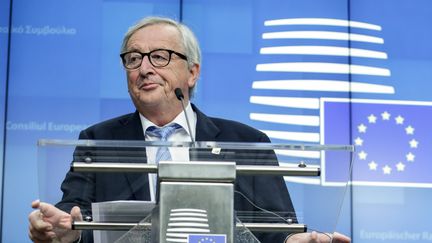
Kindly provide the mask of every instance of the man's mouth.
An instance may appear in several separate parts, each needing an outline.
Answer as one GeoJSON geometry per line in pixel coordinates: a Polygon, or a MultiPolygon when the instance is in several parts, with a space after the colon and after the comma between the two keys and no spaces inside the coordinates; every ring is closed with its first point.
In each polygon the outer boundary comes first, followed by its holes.
{"type": "Polygon", "coordinates": [[[141,85],[139,87],[140,90],[152,90],[158,87],[159,86],[161,86],[157,83],[153,82],[147,82],[145,83],[144,83],[141,85]]]}

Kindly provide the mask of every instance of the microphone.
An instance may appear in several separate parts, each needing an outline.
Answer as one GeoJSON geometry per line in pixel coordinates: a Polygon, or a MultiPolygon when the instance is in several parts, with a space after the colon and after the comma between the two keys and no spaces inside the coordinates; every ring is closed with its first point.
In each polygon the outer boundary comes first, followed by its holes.
{"type": "Polygon", "coordinates": [[[182,105],[183,110],[186,120],[188,128],[189,135],[191,139],[192,142],[195,143],[195,140],[192,135],[191,128],[188,116],[186,112],[184,101],[184,96],[182,90],[180,88],[176,88],[174,91],[176,96],[180,101],[182,105]]]}
{"type": "Polygon", "coordinates": [[[177,98],[178,98],[181,102],[183,98],[184,100],[184,96],[181,89],[180,88],[176,88],[174,91],[177,98]]]}

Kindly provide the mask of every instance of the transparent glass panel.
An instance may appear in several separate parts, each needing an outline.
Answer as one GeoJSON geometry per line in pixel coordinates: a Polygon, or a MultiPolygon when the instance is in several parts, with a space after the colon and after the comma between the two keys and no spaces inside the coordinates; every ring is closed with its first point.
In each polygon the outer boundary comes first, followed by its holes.
{"type": "Polygon", "coordinates": [[[140,223],[127,232],[126,232],[118,238],[115,242],[118,243],[123,243],[144,242],[152,242],[151,233],[151,227],[147,227],[146,228],[145,223],[150,223],[151,225],[152,219],[151,221],[152,218],[150,214],[149,216],[140,221],[140,223]]]}
{"type": "MultiPolygon", "coordinates": [[[[41,200],[50,203],[67,212],[74,206],[79,206],[86,221],[97,223],[125,223],[129,225],[114,229],[109,227],[110,233],[101,233],[101,228],[93,232],[93,237],[104,242],[113,242],[117,239],[121,242],[137,242],[131,239],[137,239],[141,242],[151,236],[151,213],[158,199],[157,173],[159,168],[155,162],[147,159],[149,153],[157,153],[159,149],[168,149],[175,163],[194,164],[185,175],[174,170],[172,178],[161,178],[167,182],[206,183],[217,179],[220,184],[234,183],[232,194],[236,219],[236,225],[233,236],[234,242],[282,242],[290,234],[313,230],[320,232],[333,233],[337,225],[342,204],[350,176],[352,146],[342,145],[313,145],[291,144],[207,142],[185,143],[129,141],[87,140],[39,140],[38,152],[39,186],[41,200]],[[204,163],[206,167],[217,162],[224,164],[235,161],[235,173],[221,173],[217,170],[195,170],[204,163]],[[297,153],[319,153],[322,159],[299,160],[295,157],[297,153]],[[338,166],[336,175],[326,173],[322,170],[327,166],[338,166]]],[[[197,233],[215,234],[211,221],[212,214],[220,214],[224,212],[212,212],[212,208],[203,203],[202,208],[187,209],[196,212],[197,217],[205,216],[205,223],[199,222],[187,230],[173,234],[179,240],[187,242],[188,236],[197,233]]],[[[216,196],[211,201],[224,201],[216,196]]],[[[200,200],[198,195],[189,200],[200,200]]],[[[86,229],[95,229],[88,225],[86,229]]],[[[214,190],[209,186],[208,191],[214,190]]],[[[211,193],[205,197],[211,197],[211,193]]]]}

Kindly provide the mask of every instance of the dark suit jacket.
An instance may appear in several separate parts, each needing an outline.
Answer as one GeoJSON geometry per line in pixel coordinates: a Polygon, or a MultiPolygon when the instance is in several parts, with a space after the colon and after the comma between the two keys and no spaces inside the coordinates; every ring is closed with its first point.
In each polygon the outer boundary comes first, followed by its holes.
{"type": "MultiPolygon", "coordinates": [[[[71,208],[77,205],[82,208],[83,215],[91,215],[91,203],[115,200],[150,200],[147,174],[137,173],[81,173],[69,172],[62,184],[63,198],[56,206],[69,213],[71,208]]],[[[240,191],[255,204],[260,207],[271,211],[294,212],[292,203],[282,177],[278,176],[237,176],[235,190],[240,191]]],[[[241,142],[269,142],[268,137],[263,133],[246,125],[237,122],[216,118],[207,117],[194,106],[193,108],[197,115],[196,136],[196,141],[241,142]]],[[[144,135],[138,111],[94,125],[81,132],[79,138],[84,139],[125,140],[144,140],[144,135]]],[[[229,151],[218,156],[204,151],[195,151],[190,153],[191,159],[216,160],[221,160],[220,156],[224,156],[224,159],[230,161],[234,160],[238,163],[246,163],[244,156],[250,152],[229,151]]],[[[260,211],[255,207],[242,196],[237,193],[235,197],[235,211],[260,211]]],[[[261,242],[283,242],[286,234],[255,234],[261,242]]],[[[99,151],[104,160],[120,157],[124,160],[126,154],[133,154],[128,151],[107,152],[99,151]]],[[[262,159],[271,159],[274,164],[278,164],[274,153],[266,153],[261,151],[254,161],[258,162],[262,159]]],[[[141,162],[145,163],[146,159],[145,151],[133,151],[134,157],[129,157],[130,161],[141,162]]],[[[83,242],[92,242],[91,235],[83,234],[83,242]]],[[[83,156],[76,151],[74,161],[83,156]]],[[[292,215],[295,222],[295,215],[292,215]]]]}

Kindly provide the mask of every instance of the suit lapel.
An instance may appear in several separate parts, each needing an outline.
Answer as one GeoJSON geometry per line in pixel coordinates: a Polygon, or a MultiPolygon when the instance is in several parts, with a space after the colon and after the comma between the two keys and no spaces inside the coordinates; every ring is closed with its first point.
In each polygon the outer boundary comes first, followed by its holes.
{"type": "MultiPolygon", "coordinates": [[[[114,138],[121,140],[139,140],[144,141],[145,139],[143,130],[141,122],[138,111],[119,121],[121,125],[119,130],[113,131],[114,138]]],[[[130,186],[132,192],[136,200],[150,200],[150,195],[148,183],[148,173],[124,173],[130,186]]],[[[146,156],[145,148],[136,152],[142,155],[142,156],[146,156]]]]}
{"type": "MultiPolygon", "coordinates": [[[[208,117],[199,110],[196,106],[192,104],[192,109],[196,112],[197,116],[196,133],[196,141],[218,141],[218,136],[221,132],[218,126],[208,117]]],[[[212,149],[194,149],[190,148],[190,161],[223,161],[226,155],[225,153],[213,153],[212,149]]]]}
{"type": "Polygon", "coordinates": [[[212,120],[200,111],[196,106],[192,104],[192,109],[196,112],[197,116],[196,133],[196,141],[216,141],[217,137],[220,132],[220,129],[214,124],[212,120]]]}
{"type": "Polygon", "coordinates": [[[141,122],[138,111],[136,111],[136,112],[129,115],[129,116],[125,117],[119,121],[120,124],[119,129],[112,131],[113,133],[113,137],[118,140],[144,140],[144,134],[141,122]]]}

